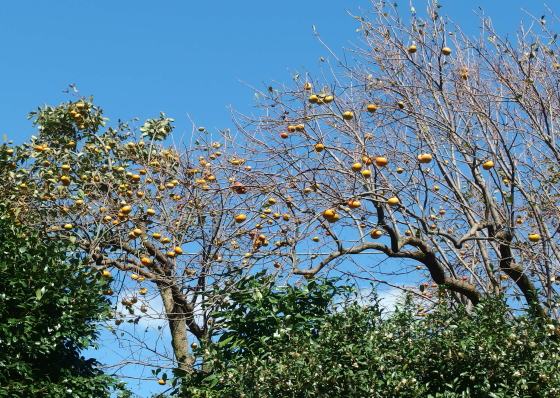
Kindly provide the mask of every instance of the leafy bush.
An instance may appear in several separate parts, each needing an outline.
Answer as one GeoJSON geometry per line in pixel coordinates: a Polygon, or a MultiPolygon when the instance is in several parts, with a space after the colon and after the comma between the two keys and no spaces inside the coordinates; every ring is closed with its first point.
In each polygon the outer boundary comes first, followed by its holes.
{"type": "Polygon", "coordinates": [[[394,397],[554,397],[560,393],[559,366],[560,346],[551,333],[554,325],[539,326],[541,322],[526,316],[512,316],[503,299],[485,299],[469,313],[464,307],[451,308],[443,293],[436,309],[425,315],[409,297],[392,313],[384,315],[375,296],[366,307],[351,298],[351,287],[340,285],[333,279],[311,280],[303,287],[275,286],[272,278],[260,274],[242,279],[230,293],[221,310],[214,314],[217,320],[213,329],[220,333],[218,339],[203,342],[197,352],[200,362],[195,372],[185,377],[182,387],[182,396],[197,397],[394,397]]]}
{"type": "Polygon", "coordinates": [[[45,240],[35,231],[14,224],[13,217],[0,208],[0,397],[110,397],[110,388],[121,390],[124,386],[115,378],[104,374],[96,368],[97,360],[80,357],[80,351],[93,345],[97,335],[97,322],[107,317],[110,308],[107,300],[103,298],[102,291],[107,282],[95,278],[83,267],[81,259],[67,253],[72,249],[66,242],[45,240]]]}

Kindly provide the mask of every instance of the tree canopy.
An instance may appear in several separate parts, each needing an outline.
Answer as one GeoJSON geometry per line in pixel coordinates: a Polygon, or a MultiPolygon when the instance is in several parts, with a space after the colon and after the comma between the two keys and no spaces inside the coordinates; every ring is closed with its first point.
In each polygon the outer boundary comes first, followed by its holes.
{"type": "Polygon", "coordinates": [[[452,310],[446,302],[451,296],[440,297],[437,307],[425,316],[410,294],[391,313],[384,313],[374,294],[367,298],[357,296],[353,287],[332,279],[320,279],[298,286],[276,286],[274,278],[261,274],[241,278],[225,307],[213,314],[220,337],[215,341],[205,340],[196,352],[200,359],[198,370],[184,378],[182,396],[195,397],[380,397],[396,396],[403,397],[554,397],[560,392],[559,363],[560,347],[553,334],[554,324],[542,329],[533,317],[512,317],[502,297],[484,299],[469,312],[464,305],[452,310]]]}
{"type": "Polygon", "coordinates": [[[127,396],[122,383],[116,378],[105,374],[96,367],[100,364],[94,359],[87,359],[80,355],[82,350],[95,345],[99,323],[108,317],[110,307],[102,292],[107,284],[107,280],[95,278],[79,256],[68,254],[74,248],[66,242],[44,239],[41,232],[30,229],[13,221],[16,214],[2,206],[0,213],[0,326],[0,397],[110,397],[112,391],[120,391],[127,396]]]}

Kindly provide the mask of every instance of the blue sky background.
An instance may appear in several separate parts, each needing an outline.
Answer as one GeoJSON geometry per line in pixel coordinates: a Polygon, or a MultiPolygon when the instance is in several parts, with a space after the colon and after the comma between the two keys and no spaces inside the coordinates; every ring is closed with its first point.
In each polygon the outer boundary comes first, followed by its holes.
{"type": "MultiPolygon", "coordinates": [[[[251,111],[253,93],[237,79],[258,87],[273,80],[289,83],[292,79],[286,70],[317,72],[320,57],[328,58],[328,53],[313,35],[312,24],[331,49],[340,54],[349,41],[357,42],[357,22],[346,13],[346,9],[357,15],[360,7],[368,9],[370,2],[365,0],[343,1],[247,0],[181,1],[177,0],[149,1],[36,1],[19,0],[0,2],[0,115],[2,133],[19,144],[34,134],[30,122],[26,120],[29,111],[44,103],[55,105],[71,98],[61,92],[74,83],[83,95],[94,95],[95,101],[112,121],[154,118],[162,111],[176,120],[176,137],[192,129],[186,113],[199,125],[205,126],[208,130],[232,127],[228,105],[244,114],[251,111]]],[[[480,23],[472,11],[482,5],[487,16],[491,16],[498,33],[514,35],[521,19],[530,19],[519,9],[524,8],[538,17],[547,13],[543,3],[524,0],[441,0],[441,13],[449,16],[469,34],[477,34],[480,23]]],[[[131,386],[144,398],[159,390],[155,382],[131,386]]],[[[403,16],[411,15],[408,1],[397,1],[403,16]]],[[[425,9],[425,1],[414,0],[413,4],[418,12],[425,9]]],[[[110,363],[116,356],[107,354],[101,360],[110,363]]]]}
{"type": "MultiPolygon", "coordinates": [[[[33,131],[26,117],[29,111],[44,103],[55,105],[70,98],[61,92],[74,83],[83,95],[92,95],[110,119],[154,118],[162,111],[177,121],[176,135],[191,131],[187,113],[200,125],[204,125],[207,129],[232,127],[227,106],[243,112],[250,109],[254,95],[238,79],[257,86],[272,79],[287,83],[291,80],[287,70],[317,70],[320,57],[328,57],[327,52],[315,38],[311,26],[315,25],[322,39],[335,51],[356,40],[357,21],[346,14],[345,8],[355,13],[371,4],[366,0],[340,1],[269,1],[265,0],[211,1],[99,1],[93,2],[58,0],[50,2],[20,0],[0,2],[0,46],[2,53],[0,60],[0,119],[3,125],[2,133],[17,142],[27,139],[33,131]]],[[[442,11],[474,35],[479,24],[471,10],[482,4],[487,15],[492,15],[497,31],[514,33],[519,21],[525,15],[518,9],[526,7],[540,17],[546,8],[536,2],[521,0],[441,0],[442,11]]],[[[409,0],[397,2],[404,16],[410,13],[409,0]]],[[[425,2],[415,0],[413,4],[418,12],[425,9],[425,2]]]]}

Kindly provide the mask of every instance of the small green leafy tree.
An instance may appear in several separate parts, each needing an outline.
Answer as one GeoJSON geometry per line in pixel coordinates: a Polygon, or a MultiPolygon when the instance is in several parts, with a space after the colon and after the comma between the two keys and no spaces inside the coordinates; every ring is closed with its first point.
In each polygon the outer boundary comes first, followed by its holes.
{"type": "Polygon", "coordinates": [[[0,209],[0,397],[109,397],[112,391],[118,391],[118,397],[130,396],[121,382],[97,369],[98,362],[94,359],[87,359],[80,355],[80,351],[96,344],[98,322],[108,317],[110,307],[101,293],[107,283],[102,279],[94,279],[84,267],[81,259],[68,253],[72,248],[64,241],[44,240],[37,232],[24,227],[14,220],[14,215],[0,209]]]}
{"type": "Polygon", "coordinates": [[[341,286],[331,279],[312,280],[299,287],[277,287],[272,278],[260,274],[242,279],[229,293],[222,310],[214,314],[219,323],[213,326],[221,332],[220,339],[203,341],[197,353],[204,364],[184,380],[182,396],[195,397],[393,397],[557,397],[560,390],[559,370],[559,346],[553,337],[554,324],[543,329],[530,317],[512,315],[505,302],[499,298],[481,300],[470,313],[464,306],[452,311],[447,303],[452,294],[443,292],[438,307],[428,315],[409,297],[390,314],[384,316],[375,296],[364,307],[351,293],[352,287],[341,286]]]}

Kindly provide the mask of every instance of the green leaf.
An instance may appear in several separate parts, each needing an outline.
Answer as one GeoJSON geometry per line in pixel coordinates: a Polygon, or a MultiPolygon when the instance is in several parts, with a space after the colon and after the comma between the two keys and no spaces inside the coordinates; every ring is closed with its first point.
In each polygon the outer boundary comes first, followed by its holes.
{"type": "Polygon", "coordinates": [[[233,335],[227,338],[222,341],[220,341],[218,345],[220,346],[218,347],[222,347],[231,341],[235,336],[233,335]]]}

